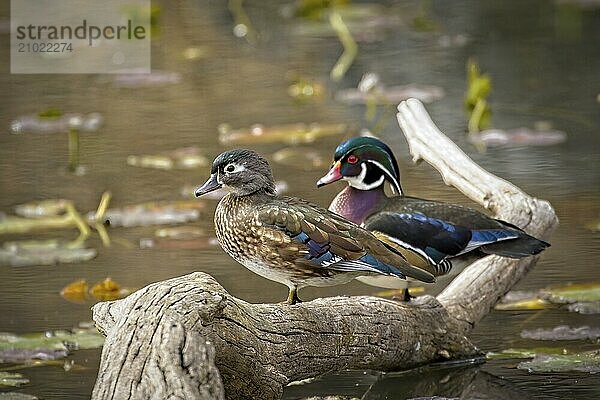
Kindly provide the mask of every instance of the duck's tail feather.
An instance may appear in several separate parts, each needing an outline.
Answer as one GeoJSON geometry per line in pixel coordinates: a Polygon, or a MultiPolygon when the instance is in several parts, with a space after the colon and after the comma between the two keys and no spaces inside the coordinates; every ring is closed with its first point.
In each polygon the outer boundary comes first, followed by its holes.
{"type": "Polygon", "coordinates": [[[492,254],[510,258],[521,258],[538,254],[551,245],[546,242],[533,237],[522,232],[518,232],[521,234],[517,238],[485,245],[479,249],[486,254],[492,254]]]}

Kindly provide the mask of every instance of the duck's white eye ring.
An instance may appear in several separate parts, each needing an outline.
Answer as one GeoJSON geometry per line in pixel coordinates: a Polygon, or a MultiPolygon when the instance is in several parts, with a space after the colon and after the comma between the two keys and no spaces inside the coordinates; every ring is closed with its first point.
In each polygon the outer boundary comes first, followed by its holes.
{"type": "Polygon", "coordinates": [[[233,163],[229,164],[224,167],[224,171],[227,173],[231,173],[238,172],[245,170],[245,167],[242,165],[241,165],[233,163]]]}

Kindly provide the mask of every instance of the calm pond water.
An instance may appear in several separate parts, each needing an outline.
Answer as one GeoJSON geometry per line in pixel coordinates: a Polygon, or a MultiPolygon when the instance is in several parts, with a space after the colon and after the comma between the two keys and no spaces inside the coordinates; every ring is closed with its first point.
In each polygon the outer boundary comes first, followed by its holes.
{"type": "MultiPolygon", "coordinates": [[[[111,190],[115,207],[149,201],[182,199],[182,186],[202,184],[209,170],[163,171],[127,166],[127,155],[162,152],[185,146],[200,146],[209,159],[225,149],[218,141],[217,127],[224,122],[236,128],[261,123],[267,126],[296,122],[349,123],[355,130],[374,127],[364,119],[364,105],[346,105],[332,99],[335,91],[356,86],[364,72],[377,72],[388,86],[412,83],[436,85],[445,89],[446,97],[427,106],[435,122],[483,167],[518,185],[531,194],[552,201],[561,223],[537,268],[518,284],[518,289],[536,289],[555,284],[599,280],[600,234],[587,230],[584,225],[600,218],[600,105],[595,98],[600,92],[600,5],[585,7],[582,1],[480,1],[382,2],[387,16],[395,16],[402,22],[374,41],[361,42],[358,57],[340,83],[331,83],[328,73],[342,51],[336,37],[311,37],[295,33],[299,22],[282,18],[281,6],[249,1],[245,9],[260,38],[255,46],[232,34],[233,21],[225,1],[154,2],[161,10],[152,49],[153,69],[180,73],[181,82],[153,87],[122,88],[114,85],[110,76],[82,75],[9,75],[9,36],[2,32],[0,95],[0,211],[10,214],[16,204],[42,199],[65,198],[73,200],[79,210],[94,210],[103,191],[111,190]],[[489,149],[482,154],[466,141],[462,100],[465,87],[465,64],[469,56],[476,56],[483,70],[492,76],[493,126],[500,128],[516,128],[544,121],[569,135],[566,143],[550,147],[489,149]],[[67,173],[67,135],[10,134],[10,122],[23,114],[36,113],[53,106],[69,112],[100,112],[106,121],[97,133],[81,134],[81,161],[88,173],[80,177],[67,173]],[[322,101],[298,105],[286,93],[293,73],[321,82],[326,87],[322,101]],[[192,61],[183,57],[187,48],[199,48],[205,55],[192,61]],[[434,31],[414,29],[414,20],[431,20],[434,31]]],[[[138,249],[139,238],[152,237],[155,227],[110,229],[115,245],[105,249],[96,235],[87,242],[100,253],[89,262],[52,266],[0,268],[0,331],[19,333],[69,328],[91,319],[90,304],[75,304],[62,299],[58,292],[67,284],[82,277],[92,283],[109,276],[125,286],[137,288],[156,281],[200,270],[213,275],[231,293],[250,302],[277,302],[285,298],[286,288],[246,271],[216,247],[205,249],[138,249]],[[135,244],[134,249],[122,245],[123,240],[135,244]]],[[[316,394],[346,394],[371,399],[398,399],[432,395],[498,399],[513,398],[583,399],[600,398],[600,377],[583,373],[532,374],[515,368],[514,360],[469,367],[439,368],[380,376],[374,373],[345,372],[286,390],[288,400],[316,394]]],[[[595,348],[591,342],[541,343],[519,338],[521,330],[559,326],[599,326],[598,317],[553,310],[537,312],[493,312],[473,331],[473,339],[485,352],[513,347],[560,346],[577,349],[595,348]]],[[[84,368],[65,372],[62,367],[52,366],[21,370],[32,382],[15,390],[50,399],[84,399],[90,396],[99,364],[99,349],[75,352],[71,358],[84,368]]],[[[457,191],[444,186],[435,170],[424,164],[413,165],[392,113],[378,135],[392,146],[400,160],[405,190],[415,195],[469,204],[457,191]]],[[[274,175],[289,184],[289,193],[326,205],[341,187],[335,185],[316,191],[315,183],[325,170],[302,171],[298,165],[274,164],[274,175]]],[[[377,289],[356,282],[339,287],[303,290],[304,299],[341,294],[375,294],[377,289]]],[[[0,237],[0,242],[24,238],[75,238],[74,229],[43,234],[0,237]]],[[[341,137],[318,141],[314,146],[328,158],[341,137]]],[[[195,225],[212,232],[212,202],[195,225]]],[[[254,145],[255,150],[268,154],[283,148],[284,144],[254,145]]],[[[9,21],[8,1],[0,5],[0,20],[9,21]]],[[[437,293],[446,281],[427,291],[437,293]]]]}

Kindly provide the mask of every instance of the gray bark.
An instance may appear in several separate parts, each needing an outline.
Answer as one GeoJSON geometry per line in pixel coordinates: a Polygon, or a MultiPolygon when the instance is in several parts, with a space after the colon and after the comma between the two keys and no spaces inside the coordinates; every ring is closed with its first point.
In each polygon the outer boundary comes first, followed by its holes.
{"type": "MultiPolygon", "coordinates": [[[[481,354],[465,335],[519,279],[534,266],[537,256],[518,261],[491,256],[470,265],[436,298],[424,296],[409,304],[371,297],[337,297],[320,299],[295,305],[277,304],[249,304],[230,295],[210,276],[200,272],[152,284],[119,301],[98,303],[93,309],[95,323],[107,336],[93,399],[126,398],[223,398],[223,386],[228,399],[279,399],[287,383],[345,369],[401,370],[436,361],[477,357],[481,354]],[[221,387],[219,372],[224,380],[221,387]]],[[[419,101],[410,100],[399,105],[398,121],[406,134],[414,160],[423,158],[441,172],[446,182],[456,187],[476,202],[487,207],[499,217],[522,227],[535,236],[547,237],[558,222],[550,203],[531,197],[509,183],[488,173],[475,164],[453,143],[436,128],[419,101]]]]}

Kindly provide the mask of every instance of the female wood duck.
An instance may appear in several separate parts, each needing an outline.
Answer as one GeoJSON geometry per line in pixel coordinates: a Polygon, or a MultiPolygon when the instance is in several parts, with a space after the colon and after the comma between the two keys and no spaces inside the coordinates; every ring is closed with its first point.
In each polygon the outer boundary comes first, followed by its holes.
{"type": "Polygon", "coordinates": [[[436,271],[428,265],[414,266],[408,262],[404,253],[393,248],[380,241],[372,234],[338,215],[298,198],[277,196],[270,167],[267,161],[253,150],[238,149],[222,153],[213,161],[210,178],[194,192],[197,197],[223,187],[230,191],[218,204],[214,218],[216,234],[221,247],[234,259],[250,270],[266,278],[289,286],[288,304],[293,304],[298,301],[297,290],[304,286],[329,286],[348,282],[356,277],[370,274],[391,276],[403,279],[410,277],[426,282],[433,282],[436,271]]]}
{"type": "MultiPolygon", "coordinates": [[[[512,258],[520,258],[537,254],[550,245],[546,242],[536,239],[517,227],[505,222],[491,218],[476,210],[463,206],[405,196],[400,185],[398,165],[393,153],[386,144],[372,137],[355,137],[339,145],[335,150],[334,163],[329,172],[316,183],[318,187],[343,179],[350,184],[336,196],[329,206],[330,210],[360,225],[391,246],[400,246],[412,249],[434,265],[444,264],[445,268],[437,268],[448,273],[451,267],[450,260],[466,264],[486,255],[492,254],[512,258]],[[388,181],[396,196],[388,197],[384,192],[384,181],[388,181]]],[[[393,287],[388,280],[379,280],[379,284],[369,278],[360,280],[380,286],[393,287]]]]}

